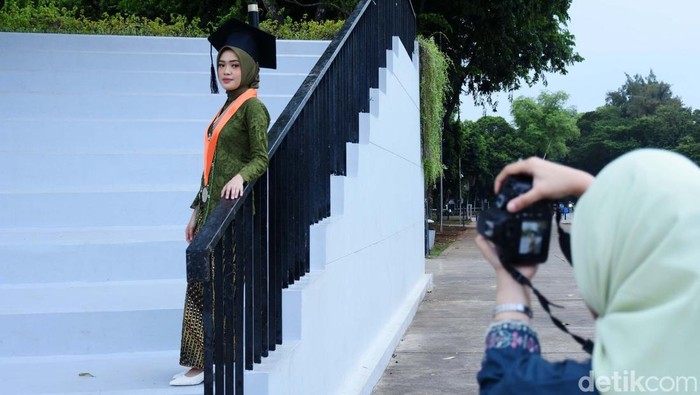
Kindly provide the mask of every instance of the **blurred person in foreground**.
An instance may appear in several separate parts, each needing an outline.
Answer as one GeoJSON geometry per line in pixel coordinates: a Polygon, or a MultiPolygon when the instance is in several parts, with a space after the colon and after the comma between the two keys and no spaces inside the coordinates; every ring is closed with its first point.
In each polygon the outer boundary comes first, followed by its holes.
{"type": "MultiPolygon", "coordinates": [[[[700,168],[682,155],[662,150],[644,149],[626,154],[607,165],[596,177],[581,171],[536,158],[532,158],[506,166],[495,180],[496,192],[507,176],[521,174],[533,176],[533,189],[507,202],[507,211],[515,213],[542,199],[560,199],[571,195],[580,197],[571,230],[571,257],[578,289],[595,319],[595,340],[591,359],[584,362],[572,361],[550,362],[542,358],[537,333],[530,325],[530,292],[504,268],[492,243],[480,235],[476,241],[483,255],[496,271],[497,290],[494,320],[487,332],[485,354],[477,377],[482,395],[510,394],[529,395],[596,393],[700,393],[700,343],[693,337],[700,327],[700,168]]],[[[514,268],[524,277],[533,280],[538,265],[522,265],[514,268]]],[[[546,294],[546,285],[540,284],[540,288],[546,294]]]]}

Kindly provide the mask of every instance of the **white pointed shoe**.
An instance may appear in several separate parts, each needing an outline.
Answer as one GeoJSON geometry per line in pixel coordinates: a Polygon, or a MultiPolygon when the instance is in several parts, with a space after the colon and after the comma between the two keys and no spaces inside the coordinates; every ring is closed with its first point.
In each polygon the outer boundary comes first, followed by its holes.
{"type": "Polygon", "coordinates": [[[172,376],[172,379],[174,379],[184,375],[188,372],[189,372],[190,369],[186,369],[188,370],[185,370],[172,376]]]}
{"type": "Polygon", "coordinates": [[[204,372],[200,372],[200,373],[194,376],[190,377],[183,374],[171,380],[169,384],[172,386],[190,386],[197,385],[201,384],[204,380],[204,372]]]}

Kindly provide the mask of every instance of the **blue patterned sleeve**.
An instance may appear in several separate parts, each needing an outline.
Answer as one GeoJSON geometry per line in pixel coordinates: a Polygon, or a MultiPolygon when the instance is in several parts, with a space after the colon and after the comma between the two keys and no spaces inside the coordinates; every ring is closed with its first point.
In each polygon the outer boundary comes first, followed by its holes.
{"type": "Polygon", "coordinates": [[[477,376],[480,388],[480,395],[506,395],[510,394],[525,395],[598,394],[589,384],[590,380],[591,361],[579,362],[571,360],[559,362],[549,362],[542,358],[537,334],[535,330],[525,322],[514,320],[494,322],[489,328],[486,335],[486,348],[480,371],[477,376]]]}

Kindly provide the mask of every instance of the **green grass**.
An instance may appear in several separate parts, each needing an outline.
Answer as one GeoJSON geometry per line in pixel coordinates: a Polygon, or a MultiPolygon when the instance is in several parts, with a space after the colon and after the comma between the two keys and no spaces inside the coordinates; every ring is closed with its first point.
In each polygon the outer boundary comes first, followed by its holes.
{"type": "Polygon", "coordinates": [[[428,258],[434,258],[440,256],[444,250],[448,248],[453,242],[454,241],[444,241],[438,242],[436,241],[428,256],[428,258]]]}

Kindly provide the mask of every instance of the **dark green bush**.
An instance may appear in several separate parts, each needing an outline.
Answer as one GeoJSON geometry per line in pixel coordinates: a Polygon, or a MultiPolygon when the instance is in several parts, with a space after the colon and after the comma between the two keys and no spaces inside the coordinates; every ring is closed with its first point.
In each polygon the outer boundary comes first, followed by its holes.
{"type": "Polygon", "coordinates": [[[331,40],[341,28],[344,22],[341,20],[336,21],[332,20],[317,22],[312,20],[308,20],[306,16],[300,21],[294,21],[288,15],[282,24],[272,20],[265,20],[260,23],[260,28],[280,38],[287,39],[312,40],[331,40]]]}
{"type": "MultiPolygon", "coordinates": [[[[152,19],[134,14],[126,14],[119,12],[111,14],[103,13],[97,18],[86,15],[85,10],[78,8],[79,1],[72,0],[56,1],[34,1],[7,0],[0,10],[0,31],[22,32],[133,35],[190,37],[205,37],[215,28],[211,23],[205,28],[200,28],[200,20],[196,18],[190,20],[179,14],[170,14],[168,21],[157,17],[152,19]],[[60,6],[65,3],[70,6],[60,6]]],[[[295,21],[287,17],[283,23],[269,20],[261,22],[260,28],[282,39],[332,39],[344,22],[331,20],[318,22],[305,18],[299,21],[295,21]]],[[[240,12],[240,5],[234,5],[223,19],[237,17],[240,12]]],[[[101,3],[101,9],[114,9],[106,5],[101,3]]],[[[133,4],[129,9],[136,10],[133,4]]]]}
{"type": "Polygon", "coordinates": [[[68,8],[58,6],[52,2],[41,2],[37,4],[30,2],[23,4],[16,0],[7,0],[0,11],[0,31],[21,32],[96,34],[125,35],[144,35],[189,37],[206,36],[206,32],[198,27],[198,20],[188,21],[185,17],[177,15],[171,15],[169,21],[164,21],[159,18],[149,19],[133,15],[127,16],[118,13],[113,15],[104,14],[97,20],[85,17],[77,7],[68,8]]]}

